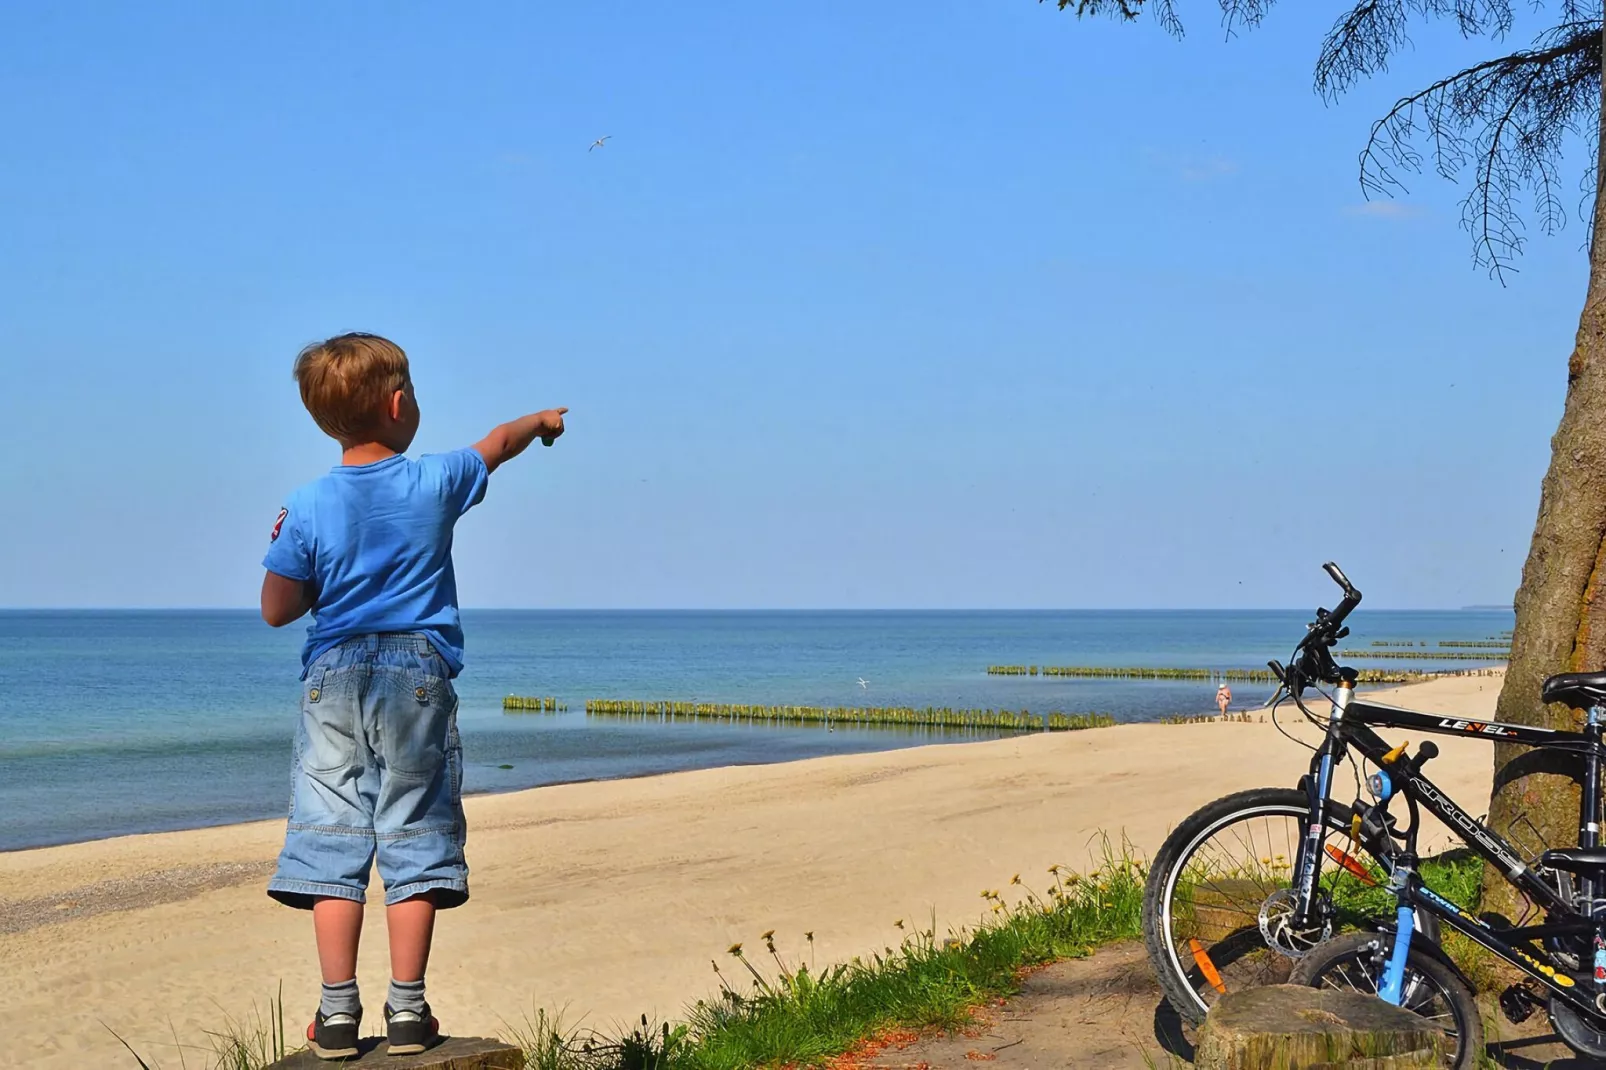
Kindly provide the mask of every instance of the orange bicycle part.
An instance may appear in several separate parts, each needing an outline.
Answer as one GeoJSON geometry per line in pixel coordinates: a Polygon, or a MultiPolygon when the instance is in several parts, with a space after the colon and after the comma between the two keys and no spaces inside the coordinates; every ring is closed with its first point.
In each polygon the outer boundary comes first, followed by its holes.
{"type": "Polygon", "coordinates": [[[1328,855],[1349,873],[1369,886],[1377,886],[1378,882],[1360,861],[1333,845],[1329,844],[1324,847],[1328,855]]]}
{"type": "Polygon", "coordinates": [[[1221,994],[1225,994],[1227,990],[1216,968],[1199,940],[1193,937],[1189,942],[1190,950],[1196,964],[1207,981],[1221,994]]]}

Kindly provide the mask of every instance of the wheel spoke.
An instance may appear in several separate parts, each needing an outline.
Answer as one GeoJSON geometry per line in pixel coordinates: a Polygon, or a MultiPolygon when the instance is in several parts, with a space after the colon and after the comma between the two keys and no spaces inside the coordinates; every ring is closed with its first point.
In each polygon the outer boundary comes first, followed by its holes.
{"type": "Polygon", "coordinates": [[[1201,966],[1193,942],[1229,990],[1285,981],[1297,956],[1316,944],[1327,930],[1305,933],[1293,928],[1290,889],[1296,845],[1301,842],[1307,816],[1293,806],[1283,810],[1246,814],[1238,820],[1228,820],[1193,845],[1191,853],[1176,860],[1177,877],[1171,887],[1166,940],[1189,985],[1207,1007],[1219,994],[1201,966]],[[1264,933],[1269,931],[1284,949],[1267,948],[1264,933]],[[1285,893],[1278,902],[1267,903],[1278,892],[1285,893]]]}

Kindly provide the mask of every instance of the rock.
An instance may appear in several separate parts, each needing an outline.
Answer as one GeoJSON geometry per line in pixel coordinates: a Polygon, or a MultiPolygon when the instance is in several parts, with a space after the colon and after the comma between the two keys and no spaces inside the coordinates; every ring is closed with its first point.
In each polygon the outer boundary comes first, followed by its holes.
{"type": "Polygon", "coordinates": [[[1425,1019],[1367,995],[1290,985],[1276,985],[1231,992],[1215,1002],[1197,1036],[1195,1070],[1437,1070],[1445,1065],[1446,1039],[1440,1029],[1425,1019]]]}
{"type": "Polygon", "coordinates": [[[300,1052],[268,1065],[264,1070],[328,1070],[332,1068],[385,1068],[389,1070],[523,1070],[525,1063],[522,1049],[494,1039],[467,1037],[448,1037],[427,1051],[417,1055],[391,1057],[387,1054],[385,1042],[379,1038],[367,1038],[359,1044],[361,1055],[344,1061],[324,1061],[309,1051],[300,1052]]]}

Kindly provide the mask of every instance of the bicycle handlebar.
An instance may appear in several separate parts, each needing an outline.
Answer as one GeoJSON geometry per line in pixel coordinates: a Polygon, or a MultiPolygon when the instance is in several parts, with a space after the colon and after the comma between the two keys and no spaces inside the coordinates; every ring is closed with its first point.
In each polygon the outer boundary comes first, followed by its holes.
{"type": "Polygon", "coordinates": [[[1329,650],[1349,632],[1343,626],[1344,619],[1361,603],[1362,596],[1335,562],[1330,561],[1323,564],[1324,571],[1344,590],[1344,597],[1332,612],[1318,608],[1318,618],[1308,626],[1307,634],[1297,646],[1289,667],[1290,673],[1295,674],[1293,690],[1302,689],[1306,681],[1338,682],[1341,675],[1340,668],[1333,659],[1329,650]]]}

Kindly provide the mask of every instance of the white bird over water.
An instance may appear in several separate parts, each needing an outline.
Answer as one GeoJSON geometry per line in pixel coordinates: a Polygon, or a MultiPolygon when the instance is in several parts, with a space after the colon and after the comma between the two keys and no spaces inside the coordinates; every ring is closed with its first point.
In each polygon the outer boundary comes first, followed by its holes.
{"type": "Polygon", "coordinates": [[[861,677],[857,681],[861,689],[867,689],[868,685],[868,681],[861,677]]]}
{"type": "Polygon", "coordinates": [[[589,152],[599,147],[603,147],[606,141],[611,139],[611,135],[610,135],[597,138],[588,148],[588,152],[589,152]]]}

